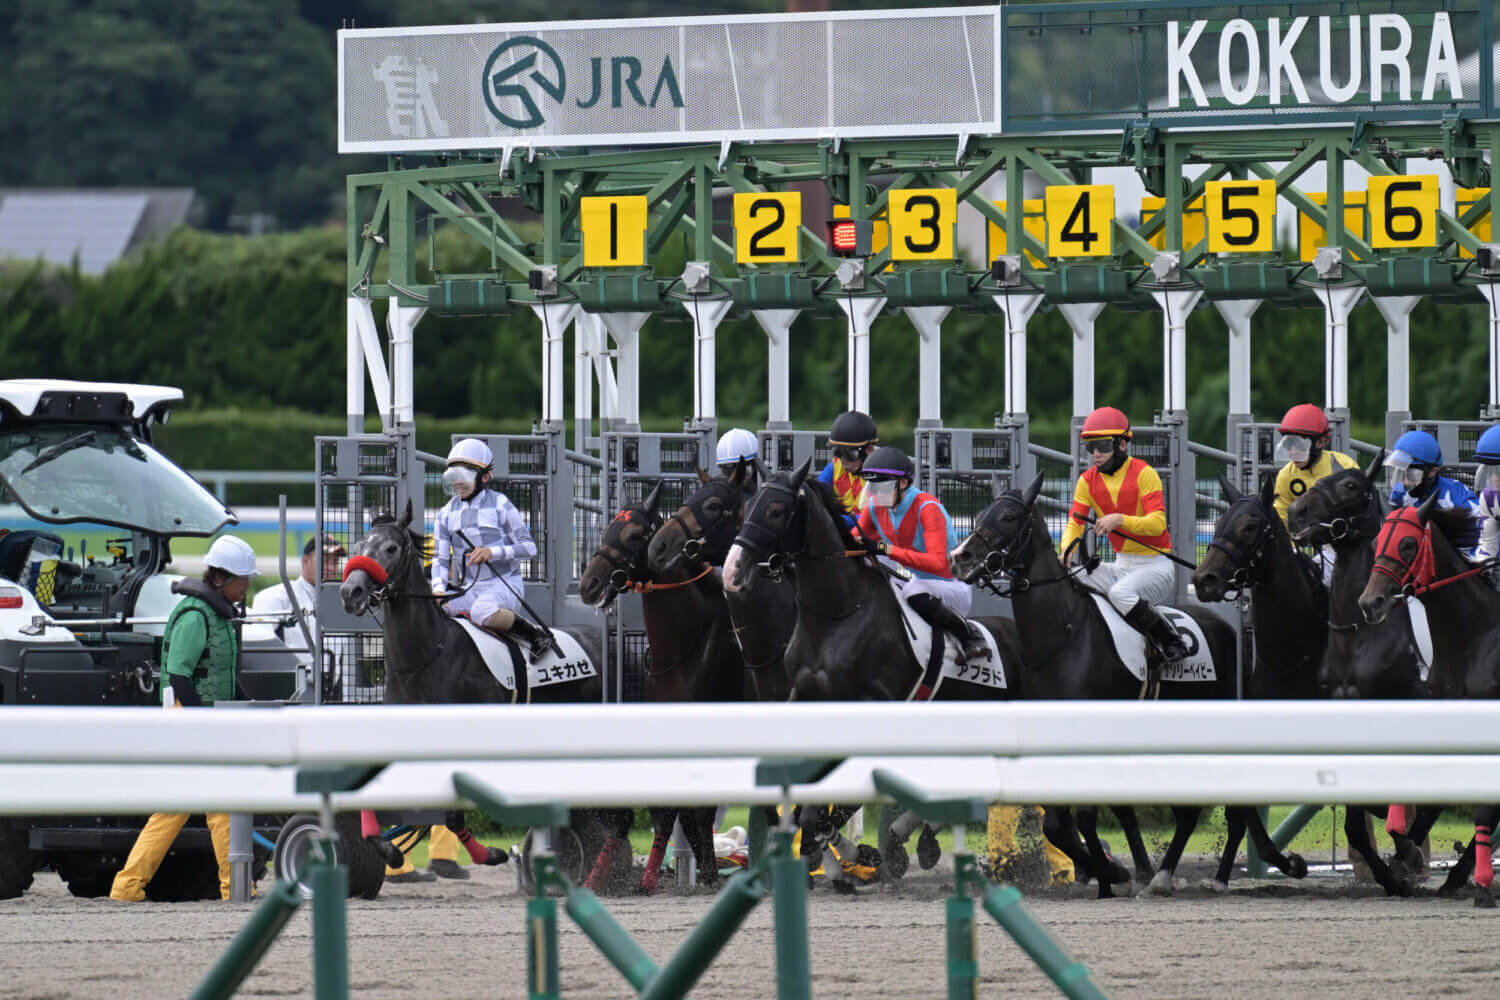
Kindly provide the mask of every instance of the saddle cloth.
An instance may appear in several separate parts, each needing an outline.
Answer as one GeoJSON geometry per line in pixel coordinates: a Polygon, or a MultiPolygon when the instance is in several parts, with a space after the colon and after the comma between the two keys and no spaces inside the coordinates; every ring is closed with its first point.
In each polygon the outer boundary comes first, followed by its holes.
{"type": "Polygon", "coordinates": [[[576,638],[561,629],[552,629],[552,634],[562,650],[562,656],[550,650],[529,664],[519,642],[508,637],[503,638],[478,626],[464,616],[455,619],[465,629],[497,682],[508,691],[516,692],[516,669],[524,665],[527,670],[528,685],[527,701],[536,688],[596,676],[598,671],[576,638]]]}
{"type": "MultiPolygon", "coordinates": [[[[1182,635],[1190,653],[1184,660],[1162,664],[1160,680],[1172,682],[1210,682],[1218,680],[1212,655],[1200,626],[1192,617],[1177,609],[1158,605],[1157,609],[1182,635]]],[[[1120,659],[1135,677],[1142,682],[1146,681],[1147,659],[1147,644],[1144,636],[1125,622],[1124,618],[1102,594],[1091,591],[1091,595],[1108,626],[1120,659]]]]}
{"type": "Polygon", "coordinates": [[[945,679],[949,678],[992,688],[998,691],[1007,689],[1006,673],[999,649],[993,635],[982,623],[974,622],[990,650],[990,659],[971,664],[958,662],[959,645],[953,637],[944,633],[941,650],[934,650],[932,627],[905,602],[898,580],[892,578],[891,585],[903,614],[905,630],[911,650],[916,660],[924,669],[907,700],[929,700],[934,697],[945,679]],[[939,651],[941,655],[941,664],[932,662],[939,651]]]}

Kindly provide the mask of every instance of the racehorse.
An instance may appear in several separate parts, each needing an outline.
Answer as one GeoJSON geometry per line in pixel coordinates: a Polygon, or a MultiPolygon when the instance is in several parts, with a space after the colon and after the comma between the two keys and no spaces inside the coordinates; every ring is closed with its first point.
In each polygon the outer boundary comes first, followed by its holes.
{"type": "MultiPolygon", "coordinates": [[[[1065,567],[1054,549],[1037,499],[1043,481],[1040,473],[1024,491],[1009,491],[998,498],[979,516],[974,532],[950,554],[956,576],[970,582],[1006,577],[1021,643],[1025,677],[1022,687],[1024,697],[1054,699],[1138,699],[1145,689],[1121,660],[1109,627],[1087,588],[1065,567]]],[[[1215,669],[1215,681],[1183,682],[1163,679],[1158,685],[1159,697],[1171,699],[1234,698],[1236,655],[1234,631],[1223,618],[1193,609],[1186,609],[1206,638],[1215,669]]],[[[1199,807],[1172,807],[1177,830],[1150,885],[1154,891],[1170,891],[1172,876],[1201,811],[1199,807]]],[[[1108,861],[1097,835],[1097,808],[1078,807],[1078,828],[1087,844],[1092,871],[1106,871],[1108,861]]],[[[1067,853],[1074,842],[1068,809],[1047,807],[1044,818],[1046,838],[1067,853]]],[[[1112,897],[1109,878],[1099,879],[1099,898],[1112,897]]],[[[1115,809],[1123,824],[1133,823],[1133,814],[1115,809]]]]}
{"type": "MultiPolygon", "coordinates": [[[[374,519],[366,535],[351,550],[339,596],[347,613],[357,616],[383,610],[384,700],[387,704],[511,703],[522,692],[535,702],[598,702],[602,696],[602,679],[596,675],[520,692],[527,672],[517,671],[517,693],[500,686],[467,631],[443,610],[434,596],[421,559],[422,537],[412,528],[413,508],[409,501],[399,519],[384,514],[374,519]]],[[[460,813],[448,820],[477,864],[504,862],[505,852],[486,848],[467,835],[460,813]]],[[[576,811],[574,827],[587,858],[590,844],[600,842],[591,812],[576,811]]],[[[597,633],[567,628],[593,662],[600,663],[600,642],[597,633]]],[[[390,853],[399,850],[383,841],[382,854],[398,868],[402,860],[390,853]]],[[[379,834],[372,815],[363,818],[365,835],[379,834]]]]}
{"type": "MultiPolygon", "coordinates": [[[[627,505],[611,520],[579,580],[579,595],[586,604],[603,610],[623,591],[640,592],[652,665],[646,679],[645,700],[652,702],[736,701],[742,699],[744,670],[720,584],[709,564],[687,566],[664,574],[653,574],[647,565],[647,547],[662,522],[657,510],[662,486],[658,483],[640,505],[627,505]]],[[[654,892],[659,882],[661,865],[674,822],[679,818],[695,856],[700,880],[709,887],[718,884],[718,868],[713,846],[713,808],[676,809],[652,808],[654,839],[640,887],[643,892],[654,892]]],[[[595,867],[596,874],[608,870],[615,852],[628,848],[628,830],[617,830],[606,844],[595,867]]]]}
{"type": "MultiPolygon", "coordinates": [[[[1384,452],[1365,469],[1344,469],[1316,482],[1289,507],[1287,523],[1296,544],[1332,546],[1336,555],[1329,590],[1329,629],[1327,646],[1318,681],[1335,698],[1422,698],[1429,694],[1422,680],[1420,655],[1413,636],[1410,615],[1404,603],[1391,608],[1379,625],[1367,621],[1358,604],[1375,562],[1373,543],[1385,515],[1385,506],[1376,483],[1384,452]]],[[[1386,815],[1385,806],[1347,807],[1344,827],[1350,848],[1363,856],[1375,880],[1391,895],[1410,895],[1410,886],[1380,858],[1372,842],[1363,813],[1386,815]]],[[[1425,867],[1418,845],[1442,811],[1424,807],[1408,833],[1393,831],[1398,856],[1410,869],[1425,867]]]]}
{"type": "MultiPolygon", "coordinates": [[[[1386,516],[1377,537],[1373,566],[1358,603],[1368,622],[1385,622],[1408,595],[1420,599],[1428,611],[1434,643],[1433,688],[1447,697],[1494,698],[1500,695],[1500,654],[1496,646],[1497,625],[1500,621],[1500,596],[1479,576],[1490,567],[1490,561],[1474,567],[1455,549],[1448,536],[1471,518],[1467,509],[1437,510],[1435,493],[1419,506],[1401,506],[1386,516]]],[[[1450,893],[1465,883],[1471,863],[1476,887],[1475,906],[1495,908],[1490,838],[1500,818],[1500,807],[1489,805],[1474,807],[1475,837],[1439,892],[1450,893]]],[[[1414,823],[1412,838],[1419,836],[1414,823]]]]}
{"type": "MultiPolygon", "coordinates": [[[[1304,699],[1321,697],[1317,677],[1327,639],[1327,594],[1313,570],[1299,557],[1274,506],[1275,478],[1267,477],[1260,496],[1242,493],[1223,477],[1220,484],[1229,507],[1218,517],[1209,547],[1192,578],[1196,596],[1203,601],[1235,600],[1243,591],[1250,591],[1252,623],[1256,641],[1247,697],[1263,699],[1304,699]]],[[[1227,888],[1234,860],[1247,827],[1260,854],[1290,876],[1301,879],[1307,872],[1305,860],[1295,853],[1283,857],[1266,832],[1259,810],[1248,807],[1226,807],[1227,837],[1214,883],[1220,888],[1227,888]]]]}

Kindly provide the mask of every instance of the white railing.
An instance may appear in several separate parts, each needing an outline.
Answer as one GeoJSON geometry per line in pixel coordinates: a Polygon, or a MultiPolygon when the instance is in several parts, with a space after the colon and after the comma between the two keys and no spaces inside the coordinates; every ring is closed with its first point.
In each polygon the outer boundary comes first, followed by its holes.
{"type": "Polygon", "coordinates": [[[562,801],[572,805],[774,803],[781,790],[755,784],[755,764],[766,759],[807,758],[843,761],[821,782],[792,789],[798,800],[861,801],[877,798],[870,772],[886,767],[935,797],[976,796],[999,803],[1096,802],[1231,804],[1464,803],[1500,801],[1500,704],[1480,702],[1386,702],[1124,703],[1048,702],[957,705],[878,704],[338,707],[163,712],[155,709],[13,708],[0,709],[0,813],[173,810],[281,811],[310,808],[317,800],[294,787],[298,768],[391,763],[363,789],[334,797],[337,808],[454,807],[453,772],[466,770],[515,801],[562,801]]]}

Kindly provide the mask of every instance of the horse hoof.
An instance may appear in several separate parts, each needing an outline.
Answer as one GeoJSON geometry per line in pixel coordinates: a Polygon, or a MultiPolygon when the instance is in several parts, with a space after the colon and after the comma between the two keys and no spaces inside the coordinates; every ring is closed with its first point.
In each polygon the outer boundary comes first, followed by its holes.
{"type": "Polygon", "coordinates": [[[941,857],[942,851],[935,832],[929,827],[924,827],[917,844],[917,851],[918,863],[922,870],[929,870],[935,866],[941,857]]]}
{"type": "Polygon", "coordinates": [[[1413,890],[1410,884],[1403,880],[1393,878],[1390,884],[1384,887],[1388,896],[1392,896],[1405,898],[1413,896],[1413,890]]]}
{"type": "Polygon", "coordinates": [[[1216,895],[1225,895],[1229,890],[1229,886],[1227,882],[1220,881],[1216,878],[1207,879],[1203,884],[1203,888],[1209,892],[1216,895]]]}
{"type": "Polygon", "coordinates": [[[1101,882],[1099,886],[1099,890],[1096,898],[1101,899],[1107,899],[1116,898],[1111,886],[1108,882],[1101,882]]]}
{"type": "Polygon", "coordinates": [[[1302,879],[1306,877],[1308,873],[1307,863],[1303,857],[1295,853],[1288,854],[1288,865],[1284,873],[1294,879],[1302,879]]]}
{"type": "Polygon", "coordinates": [[[1109,878],[1110,883],[1116,885],[1129,885],[1133,881],[1129,870],[1122,864],[1111,858],[1108,863],[1110,867],[1109,878]]]}
{"type": "Polygon", "coordinates": [[[857,894],[857,890],[852,883],[842,880],[831,880],[830,887],[834,894],[839,895],[852,896],[857,894]]]}
{"type": "Polygon", "coordinates": [[[1489,889],[1485,887],[1481,887],[1479,892],[1475,896],[1474,904],[1476,908],[1480,908],[1491,909],[1496,908],[1496,902],[1492,894],[1489,889]]]}
{"type": "Polygon", "coordinates": [[[909,868],[910,860],[909,854],[904,844],[898,842],[893,839],[887,848],[886,861],[886,870],[892,879],[902,878],[909,868]]]}
{"type": "Polygon", "coordinates": [[[1162,868],[1150,881],[1148,891],[1151,895],[1164,896],[1172,896],[1175,890],[1172,872],[1162,868]]]}

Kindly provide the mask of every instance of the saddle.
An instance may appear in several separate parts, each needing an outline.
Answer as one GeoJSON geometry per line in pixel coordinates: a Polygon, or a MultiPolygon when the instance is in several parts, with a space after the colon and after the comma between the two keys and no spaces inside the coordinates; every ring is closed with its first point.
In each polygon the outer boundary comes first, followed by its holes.
{"type": "Polygon", "coordinates": [[[1162,681],[1179,682],[1213,682],[1217,680],[1216,670],[1206,638],[1197,622],[1179,609],[1157,605],[1157,610],[1181,633],[1188,648],[1188,656],[1180,660],[1165,662],[1160,652],[1139,632],[1125,621],[1123,617],[1103,595],[1091,589],[1090,594],[1109,628],[1118,657],[1133,676],[1149,689],[1155,689],[1162,681]]]}
{"type": "Polygon", "coordinates": [[[959,680],[1000,690],[1008,689],[1005,666],[1002,662],[1000,650],[993,635],[981,622],[974,622],[990,651],[990,659],[972,663],[960,662],[961,649],[953,637],[942,632],[942,642],[933,643],[933,628],[905,602],[900,586],[900,578],[892,577],[890,583],[902,612],[908,643],[914,658],[925,668],[906,700],[922,701],[931,700],[940,688],[945,679],[959,680]]]}
{"type": "Polygon", "coordinates": [[[464,616],[454,619],[464,628],[492,674],[501,687],[512,693],[512,700],[529,702],[536,688],[598,676],[598,668],[590,659],[579,641],[569,633],[560,629],[551,630],[561,654],[551,649],[537,655],[532,651],[523,652],[521,641],[508,632],[499,632],[483,628],[464,616]]]}

